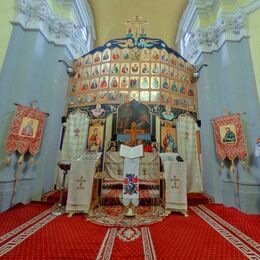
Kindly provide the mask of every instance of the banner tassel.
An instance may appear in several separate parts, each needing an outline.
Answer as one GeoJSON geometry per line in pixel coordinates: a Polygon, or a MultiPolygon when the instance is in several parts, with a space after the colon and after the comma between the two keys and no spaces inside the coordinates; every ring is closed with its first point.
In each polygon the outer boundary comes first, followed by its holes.
{"type": "Polygon", "coordinates": [[[24,160],[24,154],[21,154],[21,155],[18,160],[17,162],[20,164],[22,164],[24,160]]]}
{"type": "Polygon", "coordinates": [[[34,161],[34,156],[33,158],[32,154],[29,160],[29,164],[32,165],[33,165],[34,161]]]}
{"type": "Polygon", "coordinates": [[[246,169],[246,164],[245,160],[241,160],[241,164],[243,169],[246,169]]]}
{"type": "Polygon", "coordinates": [[[11,154],[8,154],[6,160],[6,164],[8,167],[11,163],[11,154]]]}
{"type": "Polygon", "coordinates": [[[224,161],[221,161],[221,169],[225,169],[224,168],[225,164],[224,166],[224,161]]]}

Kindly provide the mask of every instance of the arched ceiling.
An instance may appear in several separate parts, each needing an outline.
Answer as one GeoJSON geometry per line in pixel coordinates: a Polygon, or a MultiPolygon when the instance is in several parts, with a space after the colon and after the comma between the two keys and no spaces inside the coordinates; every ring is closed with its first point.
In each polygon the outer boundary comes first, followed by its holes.
{"type": "Polygon", "coordinates": [[[96,38],[95,47],[103,45],[109,40],[117,38],[122,38],[126,36],[127,28],[125,24],[126,20],[132,20],[133,17],[140,16],[149,22],[146,31],[148,37],[155,38],[159,38],[166,42],[167,45],[175,49],[175,40],[179,22],[182,15],[189,0],[88,0],[89,3],[92,9],[96,31],[96,38]]]}

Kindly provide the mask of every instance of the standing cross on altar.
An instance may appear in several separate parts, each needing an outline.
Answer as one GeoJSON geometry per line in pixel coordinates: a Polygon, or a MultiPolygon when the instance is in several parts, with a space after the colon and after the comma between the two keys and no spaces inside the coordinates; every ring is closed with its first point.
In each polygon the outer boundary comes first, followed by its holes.
{"type": "Polygon", "coordinates": [[[126,129],[124,130],[124,134],[130,134],[131,137],[130,142],[130,146],[135,146],[136,144],[136,138],[137,134],[143,134],[144,132],[144,130],[139,130],[138,131],[136,122],[132,122],[131,125],[131,129],[126,129]]]}

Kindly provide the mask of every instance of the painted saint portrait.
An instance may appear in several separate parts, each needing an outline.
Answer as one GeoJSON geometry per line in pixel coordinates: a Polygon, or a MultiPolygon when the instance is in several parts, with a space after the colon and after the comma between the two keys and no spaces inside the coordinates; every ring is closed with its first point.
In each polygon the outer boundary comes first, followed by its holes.
{"type": "Polygon", "coordinates": [[[152,54],[151,59],[154,60],[159,60],[160,59],[159,50],[155,48],[152,50],[152,54]]]}
{"type": "Polygon", "coordinates": [[[94,60],[93,58],[94,63],[99,63],[101,60],[101,52],[96,52],[94,55],[94,60]]]}
{"type": "Polygon", "coordinates": [[[22,122],[20,126],[20,127],[18,135],[25,137],[34,138],[35,138],[39,122],[39,120],[34,119],[27,117],[23,117],[22,122]]]}
{"type": "Polygon", "coordinates": [[[102,60],[105,61],[109,60],[110,58],[110,51],[111,50],[107,49],[103,52],[102,60]]]}
{"type": "Polygon", "coordinates": [[[114,50],[113,48],[112,55],[112,59],[115,60],[119,60],[120,58],[120,52],[119,48],[115,48],[114,50]]]}
{"type": "Polygon", "coordinates": [[[158,91],[151,91],[151,101],[160,101],[160,92],[158,91]]]}
{"type": "Polygon", "coordinates": [[[91,151],[102,151],[103,141],[104,125],[91,125],[89,128],[88,141],[87,145],[87,149],[91,151]]]}
{"type": "Polygon", "coordinates": [[[175,118],[175,114],[171,111],[171,107],[170,106],[166,106],[165,108],[165,112],[164,110],[161,114],[162,119],[171,121],[172,120],[175,118]]]}
{"type": "Polygon", "coordinates": [[[125,77],[121,77],[120,82],[120,87],[123,88],[128,88],[129,82],[129,78],[124,76],[125,77]]]}
{"type": "Polygon", "coordinates": [[[85,59],[84,60],[84,64],[87,65],[91,64],[92,62],[92,55],[86,55],[85,59]]]}
{"type": "Polygon", "coordinates": [[[149,49],[145,48],[144,48],[141,53],[141,59],[144,60],[149,60],[150,56],[149,49]]]}
{"type": "Polygon", "coordinates": [[[162,152],[176,152],[177,146],[176,129],[175,127],[169,126],[162,126],[161,129],[161,144],[162,152]]]}
{"type": "Polygon", "coordinates": [[[141,73],[144,74],[149,74],[150,70],[149,67],[149,63],[143,63],[141,66],[141,73]]]}
{"type": "Polygon", "coordinates": [[[232,124],[228,125],[220,126],[220,135],[222,143],[233,143],[237,142],[236,130],[235,125],[230,125],[232,124]]]}
{"type": "Polygon", "coordinates": [[[149,101],[150,96],[150,92],[148,91],[141,91],[140,94],[140,101],[149,101]]]}

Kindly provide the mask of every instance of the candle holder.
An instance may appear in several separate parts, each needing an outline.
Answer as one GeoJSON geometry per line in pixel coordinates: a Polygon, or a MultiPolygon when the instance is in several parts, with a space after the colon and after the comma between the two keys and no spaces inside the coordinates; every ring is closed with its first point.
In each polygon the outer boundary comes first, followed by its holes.
{"type": "Polygon", "coordinates": [[[65,208],[62,204],[62,200],[65,188],[66,177],[68,173],[68,172],[71,168],[71,162],[69,161],[62,160],[57,163],[60,169],[63,170],[63,175],[62,184],[60,190],[59,201],[60,202],[56,203],[56,208],[52,211],[52,215],[57,216],[61,215],[65,213],[65,208]]]}

